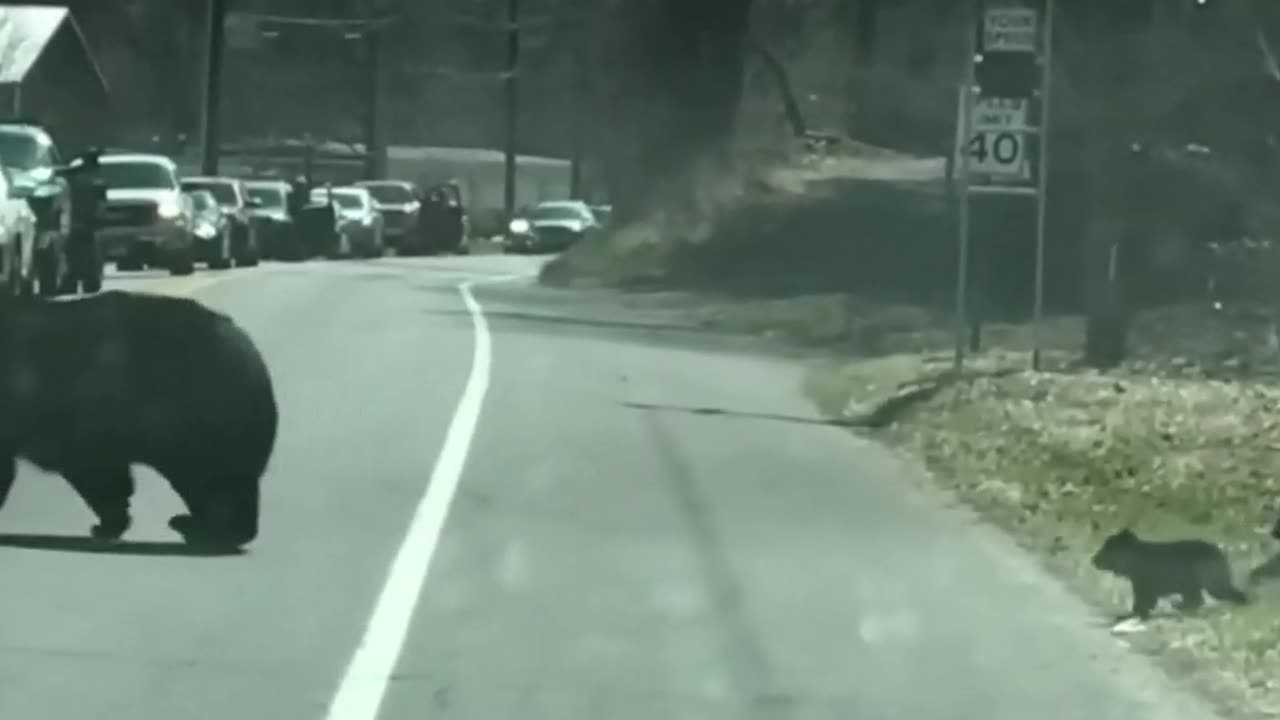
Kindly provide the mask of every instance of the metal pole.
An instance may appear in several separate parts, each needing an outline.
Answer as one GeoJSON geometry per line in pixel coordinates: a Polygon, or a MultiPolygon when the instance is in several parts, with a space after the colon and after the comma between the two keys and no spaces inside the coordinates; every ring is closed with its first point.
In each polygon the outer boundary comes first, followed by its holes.
{"type": "Polygon", "coordinates": [[[1045,0],[1042,36],[1042,73],[1040,93],[1039,156],[1036,229],[1035,291],[1032,334],[1033,340],[1032,369],[1038,372],[1041,368],[1045,272],[1047,196],[1048,182],[1050,109],[1052,76],[1051,72],[1053,33],[1054,0],[1045,0]]]}
{"type": "Polygon", "coordinates": [[[205,80],[201,129],[202,156],[201,161],[201,173],[207,175],[216,175],[218,171],[220,136],[219,125],[225,18],[227,9],[227,0],[207,0],[208,13],[206,33],[205,80]]]}
{"type": "Polygon", "coordinates": [[[969,180],[969,156],[968,145],[972,133],[970,122],[973,106],[973,90],[975,71],[974,62],[976,50],[976,15],[980,3],[970,2],[970,21],[968,25],[969,41],[966,45],[967,55],[959,105],[961,110],[958,122],[958,139],[957,148],[959,156],[957,265],[954,368],[957,372],[963,368],[967,338],[966,314],[970,236],[969,180]]]}
{"type": "Polygon", "coordinates": [[[582,166],[584,122],[583,118],[586,108],[586,93],[584,87],[581,28],[574,27],[574,46],[572,52],[571,66],[574,100],[574,106],[572,112],[570,171],[569,182],[571,199],[582,200],[582,166]]]}
{"type": "Polygon", "coordinates": [[[507,9],[508,36],[507,51],[507,76],[504,83],[506,112],[505,123],[504,190],[504,208],[507,219],[513,217],[516,209],[516,186],[518,125],[517,121],[518,107],[518,87],[516,75],[519,62],[520,36],[519,31],[519,0],[508,0],[507,9]]]}
{"type": "MultiPolygon", "coordinates": [[[[380,173],[379,103],[381,94],[380,89],[380,56],[381,50],[380,29],[369,24],[365,31],[367,62],[367,82],[366,113],[364,133],[365,137],[366,163],[365,172],[368,179],[377,179],[380,173]]],[[[369,13],[371,21],[373,10],[370,6],[369,13]]]]}

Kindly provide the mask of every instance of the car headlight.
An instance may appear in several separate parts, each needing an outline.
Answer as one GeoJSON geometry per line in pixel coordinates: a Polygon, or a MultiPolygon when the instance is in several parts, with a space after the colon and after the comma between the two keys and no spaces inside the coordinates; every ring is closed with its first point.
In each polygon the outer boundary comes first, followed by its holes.
{"type": "Polygon", "coordinates": [[[512,233],[519,234],[528,233],[531,229],[531,225],[528,220],[522,219],[515,219],[510,222],[509,229],[512,233]]]}
{"type": "Polygon", "coordinates": [[[173,220],[179,218],[182,214],[182,207],[178,202],[170,200],[159,203],[157,207],[157,213],[160,218],[166,220],[173,220]]]}
{"type": "Polygon", "coordinates": [[[200,223],[195,230],[195,234],[202,239],[208,240],[216,236],[217,232],[215,227],[211,224],[206,222],[207,223],[200,223]]]}

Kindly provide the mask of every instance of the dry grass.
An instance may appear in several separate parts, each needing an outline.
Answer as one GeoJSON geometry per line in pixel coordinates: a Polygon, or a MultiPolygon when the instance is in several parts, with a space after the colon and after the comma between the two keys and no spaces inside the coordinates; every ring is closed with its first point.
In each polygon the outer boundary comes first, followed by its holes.
{"type": "MultiPolygon", "coordinates": [[[[1080,594],[1107,612],[1125,610],[1129,599],[1127,584],[1093,570],[1087,562],[1104,535],[1126,525],[1151,538],[1202,537],[1222,543],[1241,576],[1274,551],[1266,533],[1275,517],[1280,463],[1280,388],[1266,385],[1190,378],[1163,379],[1144,374],[1020,373],[955,384],[912,412],[882,437],[923,460],[938,481],[1015,537],[1080,594]]],[[[1241,609],[1212,608],[1195,617],[1164,615],[1131,641],[1244,717],[1270,717],[1280,713],[1280,604],[1265,587],[1260,603],[1241,609]]],[[[812,374],[807,390],[827,412],[849,414],[914,376],[929,372],[944,361],[935,356],[906,355],[858,363],[833,363],[812,374]]],[[[978,364],[994,367],[1026,362],[1020,357],[995,354],[979,358],[978,364]]]]}
{"type": "MultiPolygon", "coordinates": [[[[866,225],[878,206],[888,205],[896,232],[903,233],[899,220],[903,213],[936,220],[941,202],[945,162],[938,158],[918,158],[846,140],[833,148],[815,151],[798,144],[780,157],[757,164],[706,160],[693,163],[687,173],[667,183],[663,198],[645,218],[615,227],[599,242],[579,244],[558,256],[544,268],[542,281],[552,286],[591,285],[629,286],[672,283],[705,290],[726,279],[772,281],[789,272],[811,275],[814,270],[805,264],[815,235],[837,236],[829,242],[850,245],[838,229],[849,225],[843,217],[832,227],[815,228],[797,224],[796,214],[822,202],[842,206],[857,198],[869,206],[852,215],[866,225]],[[713,260],[695,269],[688,263],[691,255],[705,256],[710,248],[713,260]],[[850,185],[857,185],[861,192],[850,193],[850,185]],[[785,245],[778,243],[781,236],[790,236],[785,245]]],[[[820,258],[827,267],[834,261],[825,246],[820,258]]]]}

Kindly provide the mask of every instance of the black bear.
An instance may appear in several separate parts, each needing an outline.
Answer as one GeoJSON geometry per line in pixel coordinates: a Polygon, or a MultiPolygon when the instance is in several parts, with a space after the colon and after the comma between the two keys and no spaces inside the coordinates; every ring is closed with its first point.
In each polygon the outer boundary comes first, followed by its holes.
{"type": "Polygon", "coordinates": [[[1179,610],[1193,611],[1203,606],[1205,593],[1218,600],[1244,605],[1250,602],[1248,596],[1235,586],[1229,561],[1223,550],[1213,543],[1201,540],[1183,540],[1163,542],[1143,541],[1130,529],[1126,528],[1107,537],[1092,559],[1093,567],[1129,579],[1134,594],[1131,612],[1118,618],[1122,620],[1133,618],[1147,620],[1162,596],[1180,595],[1179,610]]]}
{"type": "Polygon", "coordinates": [[[190,513],[173,517],[168,524],[190,544],[237,547],[253,542],[258,533],[260,482],[275,446],[279,412],[269,371],[254,342],[233,320],[190,299],[112,291],[88,298],[66,301],[0,300],[0,507],[14,483],[16,457],[63,476],[99,519],[90,534],[104,540],[120,539],[131,525],[130,504],[134,488],[130,464],[147,464],[166,478],[190,513]]]}

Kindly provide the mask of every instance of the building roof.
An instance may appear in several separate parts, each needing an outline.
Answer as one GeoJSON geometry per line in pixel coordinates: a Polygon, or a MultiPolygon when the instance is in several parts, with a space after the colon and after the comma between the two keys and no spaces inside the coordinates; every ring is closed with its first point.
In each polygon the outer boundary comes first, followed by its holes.
{"type": "MultiPolygon", "coordinates": [[[[505,159],[504,151],[482,148],[438,147],[424,146],[389,145],[387,149],[388,159],[406,161],[421,160],[430,160],[460,164],[491,165],[502,164],[505,159]]],[[[523,167],[539,166],[544,167],[567,168],[571,163],[567,160],[542,156],[519,154],[518,163],[523,167]]]]}
{"type": "Polygon", "coordinates": [[[56,6],[0,6],[0,83],[21,83],[31,71],[59,29],[68,24],[85,50],[90,65],[104,90],[109,88],[105,77],[93,58],[85,37],[68,8],[56,6]]]}
{"type": "Polygon", "coordinates": [[[176,164],[168,157],[160,154],[142,153],[104,153],[99,159],[100,164],[125,163],[151,163],[163,165],[172,168],[176,168],[176,164]]]}

